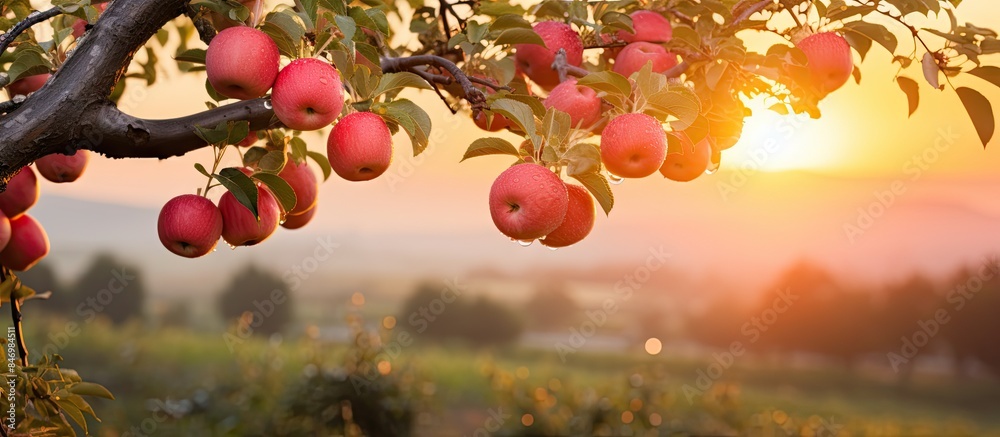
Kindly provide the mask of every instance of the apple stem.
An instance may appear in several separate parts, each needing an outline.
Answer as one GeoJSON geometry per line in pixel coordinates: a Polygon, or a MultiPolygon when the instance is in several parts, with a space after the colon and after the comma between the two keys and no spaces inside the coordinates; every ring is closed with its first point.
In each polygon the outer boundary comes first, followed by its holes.
{"type": "Polygon", "coordinates": [[[585,69],[571,65],[567,62],[567,54],[565,48],[560,48],[557,52],[553,63],[552,64],[551,68],[557,71],[561,83],[567,80],[569,76],[580,77],[586,76],[590,72],[585,69]]]}

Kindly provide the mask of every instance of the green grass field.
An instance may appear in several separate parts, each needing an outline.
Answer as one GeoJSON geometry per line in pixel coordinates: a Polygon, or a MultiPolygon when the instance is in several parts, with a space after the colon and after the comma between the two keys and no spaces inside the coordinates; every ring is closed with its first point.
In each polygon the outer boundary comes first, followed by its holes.
{"type": "MultiPolygon", "coordinates": [[[[891,378],[837,367],[788,368],[777,361],[746,358],[730,367],[708,392],[688,403],[682,386],[692,383],[708,361],[673,359],[668,355],[574,354],[564,365],[553,350],[503,349],[476,351],[456,346],[409,345],[394,356],[378,355],[375,361],[385,361],[413,402],[418,435],[474,435],[499,408],[506,417],[496,435],[538,435],[570,433],[572,423],[602,415],[607,426],[592,428],[594,434],[620,435],[624,425],[641,435],[725,434],[730,435],[1000,435],[1000,383],[992,380],[958,380],[950,376],[917,376],[904,387],[891,378]]],[[[340,370],[351,350],[348,345],[323,343],[303,337],[279,342],[252,338],[229,350],[221,334],[170,328],[153,330],[134,325],[118,329],[95,321],[60,349],[64,367],[76,369],[85,379],[106,385],[118,400],[93,402],[102,423],[91,422],[94,435],[133,435],[263,435],[264,424],[281,409],[289,389],[311,373],[340,370]]],[[[29,324],[28,345],[46,345],[46,334],[63,330],[64,322],[29,324]]]]}

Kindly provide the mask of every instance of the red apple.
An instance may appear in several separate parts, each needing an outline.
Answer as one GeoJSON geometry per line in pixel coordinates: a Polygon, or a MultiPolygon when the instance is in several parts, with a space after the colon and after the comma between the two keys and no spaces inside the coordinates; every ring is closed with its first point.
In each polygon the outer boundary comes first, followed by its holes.
{"type": "Polygon", "coordinates": [[[246,148],[253,146],[258,140],[257,133],[256,131],[250,131],[246,137],[238,143],[237,142],[237,147],[246,148]]]}
{"type": "Polygon", "coordinates": [[[656,12],[647,10],[638,10],[630,13],[633,23],[634,34],[623,30],[618,31],[618,38],[629,43],[640,41],[658,43],[664,43],[669,41],[672,37],[672,25],[668,19],[656,12]]]}
{"type": "Polygon", "coordinates": [[[208,254],[214,250],[222,233],[223,225],[223,217],[218,207],[210,200],[201,196],[190,194],[174,197],[164,205],[159,214],[157,226],[160,241],[170,252],[188,258],[195,258],[208,254]]]}
{"type": "Polygon", "coordinates": [[[666,51],[666,49],[659,45],[647,42],[634,42],[629,44],[617,55],[613,69],[613,71],[627,77],[640,70],[648,63],[652,62],[652,72],[663,73],[677,65],[677,59],[675,55],[666,51]]]}
{"type": "Polygon", "coordinates": [[[256,219],[251,211],[238,201],[232,193],[227,191],[220,199],[219,206],[223,221],[222,238],[232,246],[250,246],[258,244],[268,238],[276,229],[279,223],[281,212],[279,204],[272,194],[265,188],[258,185],[258,199],[257,203],[260,220],[256,219]]]}
{"type": "Polygon", "coordinates": [[[639,178],[651,175],[659,169],[664,161],[666,153],[666,142],[665,133],[659,121],[648,115],[641,113],[630,113],[616,117],[610,121],[603,131],[600,144],[602,161],[609,172],[619,177],[632,178],[639,178]]]}
{"type": "Polygon", "coordinates": [[[317,201],[318,189],[318,181],[316,175],[306,162],[297,163],[290,158],[278,175],[290,185],[296,196],[296,203],[293,209],[286,214],[295,215],[302,214],[315,207],[317,201]]]}
{"type": "Polygon", "coordinates": [[[593,199],[584,187],[572,184],[567,184],[569,202],[565,218],[558,228],[547,234],[543,239],[538,241],[545,246],[556,248],[569,246],[583,240],[591,231],[595,221],[595,211],[593,199]]]}
{"type": "Polygon", "coordinates": [[[523,163],[511,167],[501,173],[492,186],[489,197],[490,212],[495,225],[502,233],[513,239],[527,241],[544,237],[560,226],[566,216],[569,200],[566,186],[555,173],[540,165],[528,163],[523,163]]]}
{"type": "Polygon", "coordinates": [[[2,193],[0,193],[0,209],[6,216],[12,220],[20,216],[37,202],[39,195],[39,188],[37,177],[31,167],[23,167],[20,172],[8,181],[7,189],[2,193]]]}
{"type": "Polygon", "coordinates": [[[544,21],[535,24],[532,29],[545,41],[545,46],[530,44],[516,44],[515,62],[518,70],[544,89],[551,89],[559,83],[558,73],[552,68],[556,52],[561,48],[566,50],[568,65],[580,66],[582,62],[583,44],[578,34],[568,24],[554,21],[544,21]]]}
{"type": "Polygon", "coordinates": [[[72,182],[78,179],[84,171],[87,165],[89,157],[89,152],[85,150],[78,150],[72,155],[66,155],[59,153],[51,154],[41,158],[35,162],[35,166],[43,177],[51,182],[60,183],[72,182]]]}
{"type": "Polygon", "coordinates": [[[12,233],[10,221],[1,211],[0,214],[0,252],[4,249],[10,241],[12,233]]]}
{"type": "MultiPolygon", "coordinates": [[[[476,110],[473,114],[474,123],[481,129],[491,132],[496,132],[507,128],[514,125],[505,116],[494,113],[492,119],[488,121],[486,113],[476,110]]],[[[496,93],[495,89],[485,86],[479,86],[487,96],[496,93]]],[[[472,76],[492,82],[496,83],[495,79],[490,78],[486,76],[477,74],[473,74],[472,76]]],[[[451,74],[445,71],[447,77],[451,77],[451,74]]],[[[457,85],[457,79],[452,85],[457,85]]],[[[456,89],[461,90],[460,84],[456,89]]]]}
{"type": "Polygon", "coordinates": [[[853,59],[850,46],[845,38],[836,33],[830,32],[824,32],[811,35],[805,38],[797,44],[798,48],[804,52],[808,60],[808,66],[812,76],[812,83],[818,92],[825,95],[843,86],[851,77],[854,68],[853,59]]]}
{"type": "Polygon", "coordinates": [[[576,78],[572,78],[555,86],[543,103],[546,108],[554,108],[569,114],[574,127],[587,128],[595,124],[601,118],[601,100],[593,89],[578,85],[576,78]]]}
{"type": "Polygon", "coordinates": [[[314,207],[300,214],[294,215],[287,215],[285,221],[280,225],[285,228],[292,230],[302,228],[312,220],[318,208],[315,205],[314,207]]]}
{"type": "Polygon", "coordinates": [[[664,177],[675,181],[685,182],[693,180],[704,173],[710,164],[712,152],[711,144],[707,136],[695,145],[684,131],[669,134],[672,138],[670,143],[679,142],[679,151],[672,151],[667,154],[663,164],[659,170],[664,177]]]}
{"type": "Polygon", "coordinates": [[[222,31],[212,39],[206,53],[206,72],[210,83],[217,92],[227,97],[244,100],[262,97],[274,84],[278,74],[280,54],[277,46],[265,32],[249,27],[242,26],[228,28],[222,31]]]}
{"type": "Polygon", "coordinates": [[[325,127],[332,123],[341,113],[344,103],[343,89],[339,74],[331,65],[316,58],[302,58],[292,62],[279,72],[272,94],[272,101],[275,114],[286,127],[296,130],[310,131],[325,127]]]}
{"type": "MultiPolygon", "coordinates": [[[[75,38],[79,38],[83,36],[86,31],[87,20],[83,19],[77,19],[72,26],[73,30],[72,34],[75,38]]],[[[106,8],[107,3],[99,3],[101,4],[94,5],[99,12],[103,12],[106,8]]]]}
{"type": "Polygon", "coordinates": [[[49,253],[50,246],[46,233],[39,223],[29,215],[22,215],[10,221],[11,235],[9,242],[0,253],[0,264],[15,271],[24,271],[29,269],[49,253]]]}
{"type": "Polygon", "coordinates": [[[350,181],[365,181],[373,179],[383,174],[390,164],[392,156],[392,141],[391,134],[383,119],[378,115],[368,112],[355,112],[344,117],[333,127],[328,140],[328,159],[334,171],[343,178],[350,181]]]}
{"type": "Polygon", "coordinates": [[[12,98],[18,95],[22,95],[26,96],[40,89],[47,81],[51,76],[51,74],[46,73],[42,74],[29,76],[17,80],[7,86],[8,95],[12,98]]]}

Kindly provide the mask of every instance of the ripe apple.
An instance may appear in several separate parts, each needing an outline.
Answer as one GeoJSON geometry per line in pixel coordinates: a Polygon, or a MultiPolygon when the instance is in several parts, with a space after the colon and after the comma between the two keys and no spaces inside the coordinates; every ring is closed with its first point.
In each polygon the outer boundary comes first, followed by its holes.
{"type": "Polygon", "coordinates": [[[49,253],[50,246],[46,233],[39,223],[29,215],[22,215],[14,219],[10,220],[11,234],[9,242],[0,253],[0,264],[15,271],[24,271],[29,269],[49,253]]]}
{"type": "Polygon", "coordinates": [[[665,133],[659,121],[648,115],[641,113],[630,113],[617,116],[609,122],[602,133],[600,146],[602,161],[609,172],[619,177],[632,178],[639,178],[651,175],[659,169],[664,161],[666,153],[666,142],[665,133]]]}
{"type": "Polygon", "coordinates": [[[280,54],[277,46],[266,33],[251,27],[240,26],[225,29],[213,38],[206,52],[206,72],[210,83],[217,92],[227,97],[246,100],[263,96],[275,83],[279,67],[280,54]]]}
{"type": "MultiPolygon", "coordinates": [[[[236,26],[242,26],[246,23],[232,20],[221,14],[213,11],[209,15],[209,17],[212,22],[214,27],[219,31],[236,26]]],[[[251,11],[251,15],[253,14],[254,4],[256,0],[240,0],[238,1],[251,11]]]]}
{"type": "Polygon", "coordinates": [[[707,136],[694,145],[689,136],[683,132],[670,133],[670,142],[679,142],[679,151],[671,152],[667,154],[663,164],[659,170],[664,177],[675,181],[685,182],[693,180],[704,173],[710,164],[712,152],[711,144],[707,136]]]}
{"type": "Polygon", "coordinates": [[[222,238],[232,246],[250,246],[258,244],[268,238],[276,229],[279,223],[281,212],[280,206],[270,191],[258,185],[258,200],[257,204],[260,220],[255,219],[251,211],[239,202],[232,193],[227,191],[220,199],[219,206],[223,221],[222,238]]]}
{"type": "Polygon", "coordinates": [[[8,95],[12,98],[18,95],[22,95],[26,96],[40,89],[47,81],[51,76],[51,74],[46,73],[42,74],[29,76],[17,80],[7,86],[8,95]]]}
{"type": "Polygon", "coordinates": [[[567,63],[574,66],[580,66],[582,62],[583,44],[578,34],[568,24],[554,21],[542,21],[533,26],[534,31],[545,41],[545,46],[530,44],[520,44],[516,45],[515,59],[517,70],[523,73],[542,88],[549,89],[559,84],[558,74],[552,67],[556,52],[561,48],[566,49],[567,63]]]}
{"type": "Polygon", "coordinates": [[[287,215],[285,221],[280,225],[285,228],[292,230],[302,228],[311,221],[315,214],[318,207],[314,206],[314,207],[300,214],[294,215],[287,215]]]}
{"type": "Polygon", "coordinates": [[[601,100],[593,89],[583,86],[578,86],[575,77],[558,84],[550,93],[543,103],[546,108],[554,108],[569,114],[574,127],[586,128],[595,124],[601,118],[601,100]]]}
{"type": "Polygon", "coordinates": [[[316,175],[305,161],[298,163],[290,158],[289,159],[279,174],[279,176],[289,184],[296,196],[296,204],[292,210],[287,212],[287,214],[294,215],[302,214],[315,207],[317,201],[318,189],[318,183],[316,175]]]}
{"type": "MultiPolygon", "coordinates": [[[[75,38],[79,38],[83,36],[86,31],[86,26],[88,23],[88,21],[84,19],[77,19],[72,26],[73,30],[72,34],[75,38]]],[[[106,8],[107,4],[105,3],[99,3],[101,4],[94,5],[99,12],[103,12],[106,8]]]]}
{"type": "Polygon", "coordinates": [[[672,37],[672,25],[668,19],[656,12],[647,10],[637,10],[630,14],[632,20],[635,33],[631,33],[623,30],[618,31],[618,38],[629,43],[643,41],[643,42],[664,43],[668,42],[672,37]]]}
{"type": "Polygon", "coordinates": [[[566,215],[569,199],[566,186],[555,173],[540,165],[529,163],[522,163],[511,167],[501,173],[492,186],[489,197],[490,212],[495,225],[502,233],[513,239],[527,241],[544,237],[559,227],[566,215]]]}
{"type": "Polygon", "coordinates": [[[1,211],[0,214],[0,252],[7,246],[11,238],[12,231],[10,221],[1,211]]]}
{"type": "Polygon", "coordinates": [[[159,239],[166,249],[175,254],[189,258],[196,258],[207,254],[214,250],[222,233],[223,225],[223,217],[218,207],[210,200],[201,196],[189,194],[174,197],[164,205],[159,214],[157,226],[159,239]]]}
{"type": "Polygon", "coordinates": [[[823,96],[843,86],[850,78],[854,68],[852,55],[850,46],[844,37],[834,32],[825,32],[811,35],[798,42],[797,47],[804,52],[808,60],[808,65],[812,78],[812,84],[823,96]]]}
{"type": "Polygon", "coordinates": [[[565,218],[558,228],[549,233],[538,242],[546,246],[556,248],[569,246],[583,240],[591,231],[595,221],[595,211],[593,199],[584,187],[572,184],[567,184],[569,202],[565,218]]]}
{"type": "Polygon", "coordinates": [[[6,191],[0,194],[0,209],[8,218],[12,220],[20,216],[37,202],[39,195],[39,188],[37,177],[31,167],[23,167],[20,172],[9,180],[6,191]]]}
{"type": "Polygon", "coordinates": [[[238,143],[236,145],[241,148],[247,148],[252,146],[258,141],[257,132],[255,131],[250,131],[246,137],[238,143]]]}
{"type": "Polygon", "coordinates": [[[488,120],[487,114],[482,111],[476,111],[473,116],[473,120],[477,127],[489,132],[495,132],[500,131],[509,127],[513,124],[504,116],[499,114],[493,114],[492,120],[488,120]]]}
{"type": "Polygon", "coordinates": [[[392,140],[390,131],[381,117],[371,112],[355,112],[344,117],[333,127],[328,140],[328,159],[334,171],[341,177],[350,181],[365,181],[373,179],[384,173],[390,164],[392,156],[392,140]]]}
{"type": "Polygon", "coordinates": [[[652,72],[663,73],[677,65],[677,59],[675,55],[666,51],[666,49],[658,44],[646,42],[633,42],[624,47],[616,58],[613,69],[613,71],[627,77],[643,68],[647,63],[652,62],[652,72]]]}
{"type": "Polygon", "coordinates": [[[43,177],[51,182],[60,183],[72,182],[78,179],[84,171],[87,165],[89,158],[89,152],[85,150],[78,150],[72,155],[66,155],[59,153],[51,154],[41,158],[35,162],[35,166],[43,177]]]}
{"type": "Polygon", "coordinates": [[[333,66],[316,58],[304,58],[293,61],[279,72],[272,94],[272,102],[274,111],[279,120],[288,128],[305,131],[316,130],[329,125],[340,115],[344,104],[343,88],[339,74],[333,66]]]}

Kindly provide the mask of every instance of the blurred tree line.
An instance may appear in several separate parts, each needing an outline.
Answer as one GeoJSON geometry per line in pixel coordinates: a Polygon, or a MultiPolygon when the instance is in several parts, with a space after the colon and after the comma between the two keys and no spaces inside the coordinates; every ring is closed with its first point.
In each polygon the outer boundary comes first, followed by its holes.
{"type": "Polygon", "coordinates": [[[865,358],[882,359],[898,373],[901,382],[909,381],[915,360],[935,353],[952,357],[956,371],[963,376],[974,359],[982,364],[994,374],[1000,376],[1000,351],[994,338],[1000,327],[1000,270],[994,260],[982,264],[957,270],[945,280],[937,281],[918,275],[875,289],[868,289],[838,281],[828,271],[807,262],[801,262],[787,270],[750,305],[741,305],[730,297],[717,300],[703,313],[690,319],[687,332],[694,339],[704,344],[726,348],[737,340],[750,350],[777,355],[802,352],[820,355],[839,362],[850,368],[865,358]]]}

